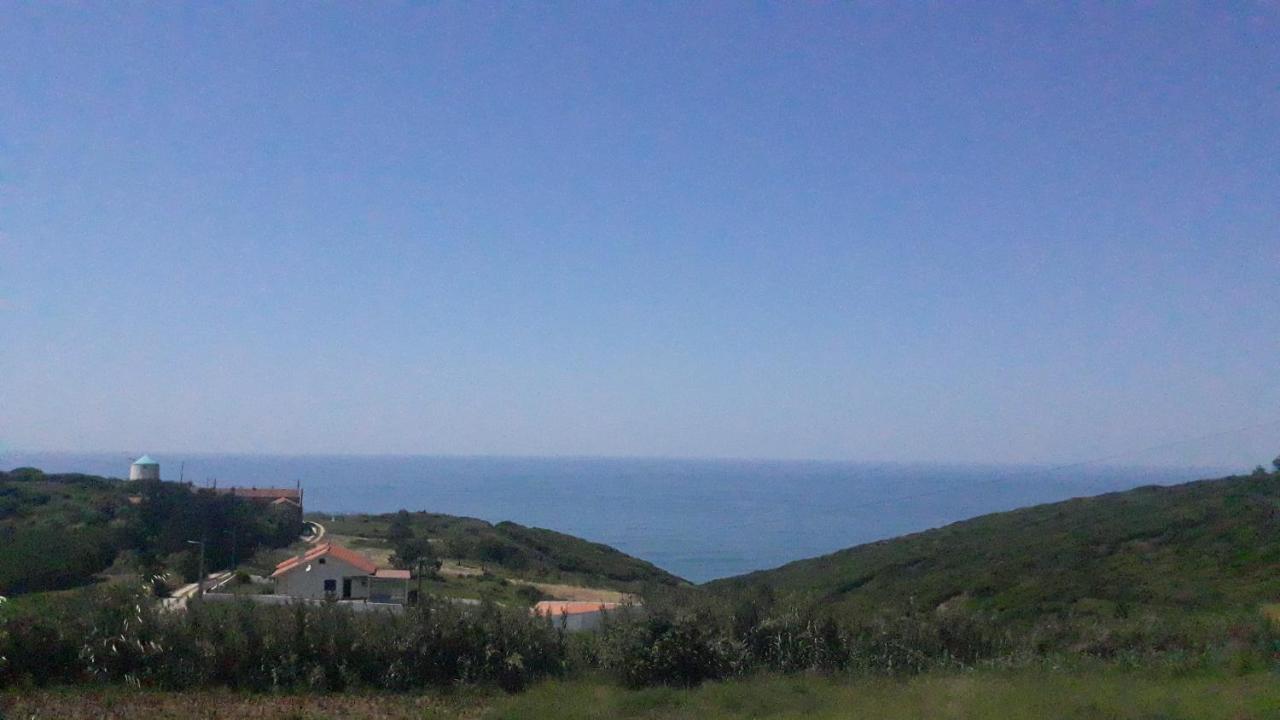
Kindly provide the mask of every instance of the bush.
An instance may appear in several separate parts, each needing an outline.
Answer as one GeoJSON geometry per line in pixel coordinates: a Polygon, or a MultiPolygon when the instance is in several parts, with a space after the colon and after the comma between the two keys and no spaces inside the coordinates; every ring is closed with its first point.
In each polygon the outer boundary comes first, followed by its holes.
{"type": "Polygon", "coordinates": [[[565,671],[564,635],[548,622],[530,616],[527,611],[489,605],[469,609],[445,602],[427,602],[400,615],[355,612],[337,604],[276,606],[256,605],[246,600],[238,603],[192,603],[184,613],[161,613],[147,591],[117,588],[95,592],[85,603],[60,610],[46,607],[5,622],[0,638],[0,686],[23,682],[39,683],[100,681],[179,690],[203,687],[223,687],[254,691],[287,690],[339,691],[357,688],[405,690],[462,683],[494,685],[515,692],[536,679],[565,671]]]}
{"type": "Polygon", "coordinates": [[[515,595],[523,602],[529,606],[532,606],[541,601],[547,599],[547,595],[538,588],[532,585],[520,584],[515,591],[515,595]]]}

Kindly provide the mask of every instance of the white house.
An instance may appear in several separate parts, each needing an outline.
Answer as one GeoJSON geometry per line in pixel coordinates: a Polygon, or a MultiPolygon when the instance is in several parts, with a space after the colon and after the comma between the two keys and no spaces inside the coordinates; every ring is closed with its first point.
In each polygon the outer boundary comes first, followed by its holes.
{"type": "Polygon", "coordinates": [[[291,558],[279,564],[271,576],[275,580],[276,594],[303,599],[363,600],[371,602],[404,604],[411,571],[378,567],[374,561],[363,554],[333,543],[320,543],[302,555],[291,558]]]}
{"type": "Polygon", "coordinates": [[[564,622],[566,630],[572,631],[585,630],[593,630],[600,626],[606,612],[619,608],[619,603],[586,602],[582,601],[542,601],[535,604],[531,611],[536,615],[549,617],[556,623],[564,622]]]}

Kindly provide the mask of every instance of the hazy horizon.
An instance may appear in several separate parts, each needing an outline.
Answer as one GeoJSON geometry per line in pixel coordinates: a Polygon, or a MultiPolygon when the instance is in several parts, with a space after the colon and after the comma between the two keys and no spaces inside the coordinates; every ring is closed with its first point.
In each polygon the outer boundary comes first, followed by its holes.
{"type": "Polygon", "coordinates": [[[1280,451],[1280,296],[1276,292],[1280,253],[1280,9],[1273,5],[595,5],[64,5],[5,3],[0,11],[0,449],[216,448],[219,453],[703,458],[1054,465],[1103,458],[1249,426],[1250,430],[1148,453],[1163,464],[1252,467],[1280,451]]]}
{"type": "MultiPolygon", "coordinates": [[[[614,547],[698,582],[757,570],[859,544],[920,531],[984,514],[1149,485],[1167,485],[1229,474],[1206,469],[1089,465],[1064,468],[1013,466],[945,466],[924,464],[628,458],[523,458],[353,455],[320,456],[155,454],[164,480],[177,481],[185,458],[185,479],[197,486],[301,486],[308,513],[388,513],[403,509],[518,523],[557,530],[614,547]]],[[[110,454],[0,456],[0,469],[17,462],[39,465],[49,470],[124,476],[131,458],[110,454]]]]}
{"type": "MultiPolygon", "coordinates": [[[[329,453],[245,452],[206,450],[179,450],[153,449],[138,451],[99,449],[84,450],[0,448],[0,469],[13,466],[8,458],[57,457],[69,458],[118,456],[124,464],[120,474],[127,475],[127,464],[145,454],[161,463],[163,480],[173,480],[170,472],[186,460],[208,458],[261,458],[318,460],[332,459],[416,459],[554,462],[561,461],[738,464],[749,465],[788,464],[805,464],[859,467],[891,467],[929,469],[1013,469],[1051,472],[1068,471],[1075,468],[1127,470],[1175,470],[1215,472],[1247,472],[1263,461],[1250,462],[1245,465],[1222,465],[1187,463],[1172,459],[1126,462],[1121,458],[1088,458],[1065,463],[1032,462],[924,461],[839,458],[722,457],[700,456],[604,455],[526,455],[429,453],[391,453],[357,452],[329,453]]],[[[1130,454],[1135,458],[1142,458],[1144,452],[1130,454]]],[[[226,478],[226,482],[235,482],[234,478],[226,478]]]]}

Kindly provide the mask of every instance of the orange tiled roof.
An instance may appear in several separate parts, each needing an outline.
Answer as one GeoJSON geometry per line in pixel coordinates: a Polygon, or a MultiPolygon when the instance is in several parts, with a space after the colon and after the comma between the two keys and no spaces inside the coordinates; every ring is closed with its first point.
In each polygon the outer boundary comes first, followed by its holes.
{"type": "Polygon", "coordinates": [[[573,615],[597,612],[601,610],[611,610],[619,607],[618,603],[575,601],[540,601],[534,605],[533,610],[535,614],[557,617],[563,614],[573,615]]]}
{"type": "Polygon", "coordinates": [[[251,499],[274,500],[278,498],[285,498],[296,501],[301,497],[298,489],[292,488],[223,487],[210,488],[215,492],[221,494],[229,494],[239,497],[251,499]]]}
{"type": "Polygon", "coordinates": [[[355,551],[333,543],[321,543],[302,555],[287,559],[277,565],[271,577],[277,577],[302,565],[319,559],[325,556],[331,556],[353,566],[369,575],[378,572],[378,566],[369,558],[355,551]]]}
{"type": "Polygon", "coordinates": [[[374,574],[375,578],[400,579],[411,579],[411,570],[404,569],[378,568],[374,574]]]}

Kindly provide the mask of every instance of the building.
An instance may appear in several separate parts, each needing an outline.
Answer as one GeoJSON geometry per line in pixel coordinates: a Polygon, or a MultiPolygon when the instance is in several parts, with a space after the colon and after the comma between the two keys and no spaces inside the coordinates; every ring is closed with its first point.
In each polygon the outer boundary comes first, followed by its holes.
{"type": "Polygon", "coordinates": [[[143,455],[132,463],[130,469],[129,478],[131,481],[142,480],[160,480],[160,468],[158,463],[147,455],[143,455]]]}
{"type": "Polygon", "coordinates": [[[301,599],[320,600],[324,599],[404,604],[407,600],[410,571],[380,567],[371,559],[360,553],[337,544],[326,542],[317,545],[302,555],[291,558],[279,564],[271,576],[275,583],[276,594],[301,599]]]}
{"type": "Polygon", "coordinates": [[[218,494],[228,494],[266,505],[287,503],[295,507],[301,507],[302,503],[303,492],[300,487],[290,488],[227,487],[215,487],[209,489],[218,494]]]}
{"type": "Polygon", "coordinates": [[[300,517],[302,513],[302,505],[303,493],[300,484],[294,488],[223,487],[199,488],[208,489],[222,495],[229,495],[248,500],[256,504],[270,508],[274,510],[295,513],[300,517]]]}
{"type": "Polygon", "coordinates": [[[619,603],[588,602],[580,601],[542,601],[535,604],[531,611],[536,615],[550,617],[556,624],[563,620],[566,629],[571,631],[586,630],[593,630],[599,627],[607,612],[620,607],[619,603]]]}

